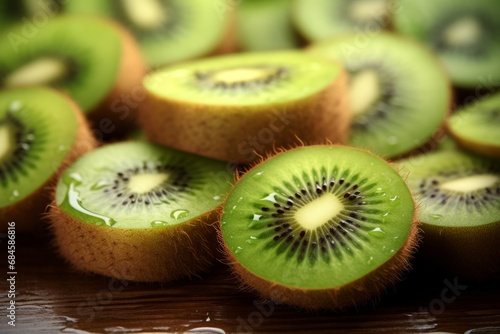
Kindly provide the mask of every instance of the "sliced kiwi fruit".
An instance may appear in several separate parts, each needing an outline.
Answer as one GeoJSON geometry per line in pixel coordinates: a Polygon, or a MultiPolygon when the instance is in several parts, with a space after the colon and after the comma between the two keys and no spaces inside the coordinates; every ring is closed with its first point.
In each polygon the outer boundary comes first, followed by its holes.
{"type": "Polygon", "coordinates": [[[17,1],[2,1],[0,4],[0,29],[5,28],[15,23],[22,22],[27,29],[34,29],[47,23],[49,19],[57,15],[63,11],[63,4],[64,0],[19,0],[17,1]]]}
{"type": "Polygon", "coordinates": [[[291,12],[292,0],[249,0],[241,2],[237,9],[237,19],[238,39],[241,48],[246,51],[257,51],[274,50],[291,49],[299,47],[299,40],[295,34],[291,20],[291,12]]]}
{"type": "Polygon", "coordinates": [[[448,150],[412,158],[398,162],[397,167],[405,178],[418,204],[417,217],[424,232],[422,252],[429,261],[449,270],[465,279],[481,280],[500,276],[500,249],[497,244],[500,239],[500,162],[452,150],[448,150]]]}
{"type": "Polygon", "coordinates": [[[409,258],[416,243],[417,229],[414,219],[415,206],[409,190],[402,178],[387,162],[369,152],[354,148],[332,145],[300,147],[281,153],[257,165],[240,178],[228,197],[220,219],[221,237],[226,249],[227,259],[243,282],[261,294],[264,298],[312,309],[326,308],[341,309],[366,301],[394,282],[408,267],[409,258]]]}
{"type": "Polygon", "coordinates": [[[248,163],[278,147],[288,147],[300,140],[306,143],[342,142],[346,139],[349,121],[345,75],[341,66],[315,56],[295,51],[274,51],[221,56],[167,67],[146,77],[144,82],[148,97],[140,108],[140,121],[149,139],[157,143],[220,160],[248,163]]]}
{"type": "Polygon", "coordinates": [[[55,182],[58,176],[67,165],[75,161],[77,157],[89,151],[95,147],[95,142],[88,126],[79,108],[65,96],[48,88],[20,88],[0,91],[0,222],[16,221],[16,230],[22,232],[35,230],[40,224],[41,215],[50,201],[47,188],[50,184],[55,182]]]}
{"type": "Polygon", "coordinates": [[[312,45],[308,51],[314,54],[340,61],[346,68],[349,74],[349,86],[350,108],[353,119],[348,144],[368,149],[378,154],[388,157],[396,157],[410,152],[431,140],[441,127],[451,107],[452,98],[450,81],[438,60],[426,47],[409,39],[389,33],[380,33],[368,39],[365,44],[359,46],[357,34],[350,34],[312,45]]]}
{"type": "Polygon", "coordinates": [[[131,95],[140,84],[146,70],[138,48],[130,35],[121,27],[111,21],[87,17],[60,16],[39,27],[35,27],[29,35],[23,22],[15,26],[0,38],[0,87],[9,88],[45,85],[60,89],[69,94],[93,120],[97,126],[108,119],[112,121],[117,128],[125,128],[134,123],[133,110],[128,109],[124,112],[120,109],[124,95],[131,95]]]}
{"type": "Polygon", "coordinates": [[[188,154],[148,143],[130,141],[103,146],[84,156],[66,170],[58,182],[50,216],[57,246],[62,256],[79,270],[135,281],[149,282],[175,280],[196,274],[208,268],[217,247],[215,228],[210,225],[216,218],[216,210],[221,204],[230,188],[233,177],[222,162],[188,154]]]}
{"type": "Polygon", "coordinates": [[[474,103],[459,110],[450,117],[447,122],[447,127],[451,136],[463,147],[477,153],[496,158],[500,158],[500,92],[478,100],[474,103]]]}
{"type": "Polygon", "coordinates": [[[113,1],[91,0],[71,0],[66,7],[68,12],[103,15],[110,17],[120,22],[128,28],[139,42],[148,64],[152,67],[200,57],[214,53],[228,51],[233,48],[234,40],[233,17],[236,5],[232,0],[140,0],[117,0],[113,1]]]}
{"type": "Polygon", "coordinates": [[[470,88],[487,88],[500,86],[500,42],[498,38],[500,31],[500,21],[497,16],[500,11],[500,2],[493,0],[463,1],[459,3],[452,0],[424,0],[418,1],[400,0],[400,8],[394,15],[394,26],[397,31],[411,36],[429,45],[438,55],[448,70],[454,83],[459,87],[470,88]]]}
{"type": "Polygon", "coordinates": [[[300,34],[307,40],[313,42],[352,32],[357,32],[370,35],[388,27],[394,10],[395,4],[390,0],[294,0],[293,7],[293,21],[300,34]]]}

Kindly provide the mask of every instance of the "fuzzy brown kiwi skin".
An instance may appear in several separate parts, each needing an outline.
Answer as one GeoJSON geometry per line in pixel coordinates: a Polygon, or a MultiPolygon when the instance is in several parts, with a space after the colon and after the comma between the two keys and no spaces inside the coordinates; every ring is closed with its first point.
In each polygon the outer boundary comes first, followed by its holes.
{"type": "Polygon", "coordinates": [[[188,104],[172,99],[168,100],[148,92],[146,100],[140,107],[139,121],[149,140],[155,143],[211,158],[248,164],[258,157],[249,147],[243,150],[241,145],[248,144],[249,137],[256,137],[261,129],[268,129],[276,117],[283,117],[288,123],[279,131],[273,131],[273,141],[269,143],[259,142],[263,149],[259,154],[271,153],[274,147],[287,147],[296,143],[296,138],[307,144],[319,144],[328,140],[335,143],[343,143],[347,140],[350,122],[347,88],[347,74],[342,70],[336,80],[322,91],[309,98],[287,104],[253,107],[228,107],[188,104]]]}
{"type": "Polygon", "coordinates": [[[500,158],[500,146],[486,143],[483,143],[463,138],[458,134],[451,130],[452,129],[447,125],[448,133],[459,146],[468,151],[474,152],[474,153],[492,158],[496,158],[496,159],[500,158]]]}
{"type": "Polygon", "coordinates": [[[422,247],[422,256],[430,263],[445,269],[463,279],[473,282],[478,282],[496,279],[500,279],[500,247],[497,246],[500,239],[500,221],[484,225],[471,227],[447,227],[428,224],[421,224],[424,233],[422,247]]]}
{"type": "MultiPolygon", "coordinates": [[[[97,146],[97,142],[94,137],[89,127],[88,123],[79,107],[66,95],[59,93],[71,104],[77,120],[77,133],[74,143],[59,167],[50,178],[49,180],[31,194],[22,200],[0,210],[0,222],[13,221],[16,223],[16,231],[20,233],[29,232],[38,232],[41,228],[46,226],[41,221],[42,216],[51,200],[49,190],[57,181],[66,168],[76,161],[79,157],[92,150],[97,146]]],[[[2,225],[2,230],[6,230],[6,226],[2,225]]]]}
{"type": "MultiPolygon", "coordinates": [[[[202,215],[189,222],[162,229],[119,229],[94,225],[80,221],[68,215],[58,206],[54,200],[51,205],[47,216],[51,223],[51,230],[54,236],[54,243],[60,255],[71,265],[82,272],[98,274],[115,278],[138,282],[169,282],[191,277],[206,271],[212,265],[216,252],[216,233],[213,223],[216,219],[217,210],[213,210],[202,215]]],[[[56,196],[54,187],[52,196],[56,196]]]]}
{"type": "MultiPolygon", "coordinates": [[[[146,67],[146,63],[139,46],[134,38],[128,30],[116,22],[102,18],[95,18],[115,28],[120,34],[122,42],[122,56],[115,84],[104,99],[96,106],[88,116],[94,128],[109,127],[116,126],[116,131],[108,135],[121,137],[120,136],[129,131],[137,127],[137,108],[127,104],[126,111],[120,111],[124,104],[123,95],[132,96],[132,100],[139,90],[143,94],[142,81],[147,72],[146,67]]],[[[112,139],[103,132],[103,138],[98,139],[112,139]]],[[[142,101],[132,101],[137,105],[142,101]]]]}
{"type": "MultiPolygon", "coordinates": [[[[420,228],[416,218],[416,203],[413,199],[415,208],[410,229],[407,240],[393,257],[373,271],[353,282],[339,287],[328,289],[304,289],[277,284],[264,279],[246,269],[237,259],[233,253],[225,244],[220,225],[217,230],[220,248],[225,257],[224,262],[232,268],[236,278],[240,283],[241,289],[255,292],[263,299],[267,299],[277,303],[282,303],[300,307],[310,310],[328,309],[333,310],[345,310],[367,302],[380,294],[388,287],[398,282],[403,274],[411,269],[410,262],[415,253],[420,241],[420,228]]],[[[254,164],[247,172],[255,168],[274,155],[268,155],[266,159],[262,157],[260,162],[254,164]]],[[[286,149],[277,149],[274,156],[285,153],[286,149]]],[[[357,150],[367,152],[385,161],[384,159],[366,150],[352,147],[357,150]]],[[[242,175],[236,175],[234,179],[239,180],[242,175]]],[[[220,223],[223,212],[222,210],[219,217],[220,223]]],[[[341,145],[327,145],[331,146],[343,146],[341,145]]],[[[392,164],[388,163],[392,168],[392,164]]]]}

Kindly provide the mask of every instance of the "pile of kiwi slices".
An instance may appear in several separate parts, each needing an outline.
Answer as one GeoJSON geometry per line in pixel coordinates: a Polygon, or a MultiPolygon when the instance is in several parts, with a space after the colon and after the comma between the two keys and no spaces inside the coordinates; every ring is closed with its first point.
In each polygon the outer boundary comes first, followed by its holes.
{"type": "Polygon", "coordinates": [[[49,230],[59,257],[78,271],[140,282],[163,282],[163,289],[180,280],[201,276],[221,261],[228,278],[264,299],[308,309],[350,309],[374,300],[410,272],[415,256],[468,280],[485,281],[500,278],[500,256],[496,244],[500,236],[500,139],[499,2],[495,0],[460,1],[316,0],[114,0],[27,0],[0,3],[0,216],[2,231],[7,221],[16,221],[20,234],[49,230]]]}

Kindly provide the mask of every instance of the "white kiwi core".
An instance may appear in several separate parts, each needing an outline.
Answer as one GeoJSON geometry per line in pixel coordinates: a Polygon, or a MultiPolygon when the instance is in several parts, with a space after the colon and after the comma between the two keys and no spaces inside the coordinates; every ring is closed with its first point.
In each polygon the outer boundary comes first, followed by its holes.
{"type": "Polygon", "coordinates": [[[132,192],[137,192],[135,193],[141,194],[146,193],[159,186],[166,181],[169,177],[169,175],[165,173],[146,173],[144,174],[139,174],[131,176],[129,182],[128,186],[132,192]]]}
{"type": "Polygon", "coordinates": [[[0,125],[0,161],[2,161],[4,157],[6,157],[8,154],[13,143],[11,142],[12,138],[11,132],[7,125],[0,125]]]}
{"type": "Polygon", "coordinates": [[[387,11],[387,2],[384,0],[357,0],[359,1],[354,1],[349,5],[348,14],[350,18],[354,21],[359,22],[367,22],[371,20],[377,20],[384,15],[387,11]]]}
{"type": "Polygon", "coordinates": [[[357,116],[362,114],[369,110],[380,98],[382,94],[381,85],[378,73],[372,69],[367,69],[353,75],[350,80],[350,87],[349,91],[352,116],[357,116]]]}
{"type": "Polygon", "coordinates": [[[210,75],[213,81],[220,82],[224,82],[229,84],[237,82],[250,82],[268,78],[276,72],[276,69],[272,68],[246,67],[240,68],[234,68],[222,70],[216,72],[210,75]]]}
{"type": "Polygon", "coordinates": [[[305,229],[314,230],[318,227],[326,223],[333,218],[343,210],[344,206],[336,196],[330,193],[325,193],[320,197],[305,205],[296,211],[295,218],[300,225],[305,229]]]}
{"type": "Polygon", "coordinates": [[[50,84],[62,78],[66,75],[67,69],[66,64],[62,61],[56,58],[40,58],[29,63],[18,69],[6,77],[4,84],[8,87],[20,87],[50,84]]]}
{"type": "Polygon", "coordinates": [[[129,18],[133,23],[135,25],[140,28],[153,30],[161,27],[168,19],[168,14],[158,0],[143,0],[139,1],[135,0],[122,0],[123,5],[126,13],[129,18]]]}
{"type": "Polygon", "coordinates": [[[476,18],[472,16],[467,16],[455,21],[451,24],[444,30],[443,35],[445,41],[448,45],[458,47],[462,47],[472,45],[478,41],[481,37],[483,28],[476,18]]]}
{"type": "Polygon", "coordinates": [[[471,192],[495,185],[500,179],[498,176],[490,174],[483,174],[481,175],[476,175],[464,177],[456,180],[445,182],[439,188],[451,191],[465,193],[471,192]]]}

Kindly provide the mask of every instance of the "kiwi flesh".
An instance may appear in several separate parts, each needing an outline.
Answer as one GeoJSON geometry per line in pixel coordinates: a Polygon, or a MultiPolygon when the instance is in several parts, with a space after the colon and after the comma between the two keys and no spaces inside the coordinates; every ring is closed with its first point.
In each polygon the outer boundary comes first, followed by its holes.
{"type": "Polygon", "coordinates": [[[130,128],[135,123],[133,110],[122,111],[119,107],[124,95],[129,95],[138,88],[145,73],[145,66],[135,41],[122,27],[111,21],[87,17],[68,16],[64,15],[53,19],[46,24],[36,29],[36,38],[26,37],[24,23],[11,27],[6,34],[0,38],[0,87],[11,88],[44,85],[59,89],[70,95],[97,126],[104,120],[110,120],[120,130],[130,128]]]}
{"type": "Polygon", "coordinates": [[[341,143],[346,140],[349,123],[345,76],[341,65],[296,51],[273,51],[221,56],[167,67],[147,76],[144,83],[148,98],[140,106],[140,122],[150,141],[181,150],[225,161],[233,161],[245,164],[256,160],[258,156],[272,152],[274,147],[288,147],[300,140],[308,144],[330,142],[341,143]]]}
{"type": "Polygon", "coordinates": [[[232,0],[192,0],[188,1],[182,0],[121,0],[113,1],[91,0],[72,0],[65,5],[68,12],[107,16],[122,23],[134,36],[140,45],[149,67],[154,67],[209,55],[214,53],[231,51],[234,47],[233,18],[236,5],[232,0]]]}
{"type": "Polygon", "coordinates": [[[380,30],[385,29],[389,26],[391,20],[392,12],[398,7],[390,0],[294,0],[292,10],[293,21],[300,34],[308,41],[314,42],[353,32],[357,32],[365,34],[367,32],[371,34],[376,33],[380,30]]]}
{"type": "Polygon", "coordinates": [[[406,34],[427,44],[434,50],[446,67],[455,85],[459,87],[470,89],[500,87],[500,42],[498,38],[500,31],[500,21],[497,16],[500,11],[500,2],[493,0],[463,1],[459,3],[452,0],[424,0],[420,1],[400,0],[400,9],[394,15],[393,21],[395,30],[401,33],[406,34]]]}
{"type": "Polygon", "coordinates": [[[211,224],[216,218],[216,210],[221,204],[230,188],[233,176],[224,163],[144,142],[131,141],[106,145],[84,156],[66,170],[60,179],[55,190],[55,196],[49,215],[57,246],[62,256],[78,270],[134,281],[147,282],[175,280],[200,273],[208,268],[214,256],[216,248],[216,230],[211,224]]]}
{"type": "Polygon", "coordinates": [[[475,280],[485,280],[500,276],[500,251],[498,245],[500,234],[500,162],[454,150],[447,150],[427,154],[398,162],[397,167],[405,178],[418,204],[417,219],[420,223],[424,233],[422,248],[422,253],[427,260],[466,279],[475,280]]]}
{"type": "Polygon", "coordinates": [[[364,148],[388,158],[400,157],[426,144],[439,134],[452,103],[451,83],[439,61],[425,46],[395,34],[382,32],[369,38],[362,48],[358,45],[358,34],[349,34],[311,45],[308,52],[341,62],[346,68],[349,74],[349,87],[350,109],[353,119],[348,143],[353,146],[364,148]]]}
{"type": "Polygon", "coordinates": [[[387,162],[368,152],[355,148],[331,145],[302,147],[283,152],[257,165],[239,179],[225,202],[220,220],[221,240],[225,247],[228,260],[243,283],[255,290],[264,298],[312,309],[343,309],[366,301],[397,280],[408,267],[409,258],[417,242],[417,227],[414,221],[415,206],[409,190],[402,178],[387,162]]]}
{"type": "Polygon", "coordinates": [[[40,219],[50,201],[47,189],[58,177],[64,169],[81,155],[93,149],[96,143],[80,109],[65,96],[49,88],[21,88],[0,91],[0,218],[1,222],[16,221],[16,230],[20,232],[35,231],[40,225],[40,219]]]}
{"type": "Polygon", "coordinates": [[[255,51],[276,50],[293,49],[299,47],[299,41],[294,32],[291,20],[291,16],[292,0],[250,0],[241,2],[237,9],[237,19],[238,39],[241,48],[246,51],[255,51]]]}
{"type": "Polygon", "coordinates": [[[450,134],[462,147],[476,153],[495,158],[500,158],[500,93],[497,93],[477,100],[472,104],[461,109],[454,113],[447,121],[447,127],[450,134]]]}

